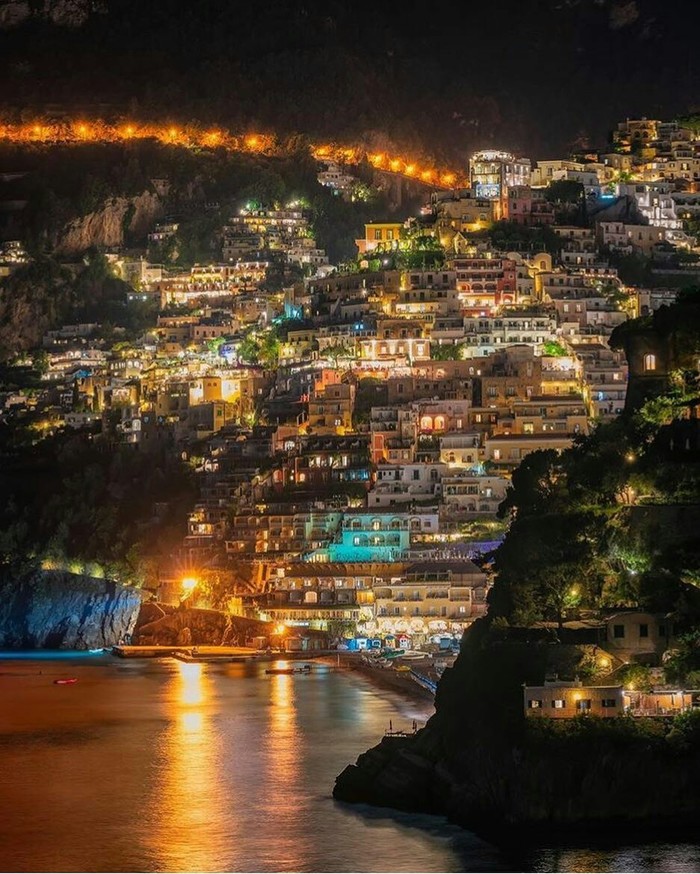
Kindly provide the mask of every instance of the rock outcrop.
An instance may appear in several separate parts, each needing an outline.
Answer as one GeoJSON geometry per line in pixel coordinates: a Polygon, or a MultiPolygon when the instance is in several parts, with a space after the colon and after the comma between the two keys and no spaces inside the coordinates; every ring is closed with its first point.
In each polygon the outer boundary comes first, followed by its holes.
{"type": "Polygon", "coordinates": [[[36,570],[17,577],[3,577],[0,581],[0,648],[93,649],[115,645],[133,631],[141,603],[141,596],[138,590],[123,586],[113,581],[53,570],[36,570]]]}
{"type": "Polygon", "coordinates": [[[161,200],[155,192],[145,191],[139,195],[131,198],[121,196],[109,199],[97,210],[72,221],[64,229],[57,242],[56,251],[63,255],[77,255],[92,247],[107,248],[123,246],[126,231],[141,236],[146,234],[161,215],[163,210],[161,200]]]}
{"type": "Polygon", "coordinates": [[[221,645],[242,646],[255,636],[269,636],[272,628],[269,624],[227,614],[219,611],[199,608],[178,607],[152,602],[143,604],[133,634],[133,643],[140,645],[185,646],[196,645],[221,645]]]}
{"type": "Polygon", "coordinates": [[[681,741],[658,721],[647,723],[632,718],[571,720],[553,730],[548,724],[523,718],[521,682],[535,671],[546,671],[559,644],[518,644],[496,639],[483,624],[467,632],[456,665],[446,671],[437,690],[436,713],[418,734],[404,738],[386,737],[338,776],[333,795],[340,800],[448,816],[450,820],[498,842],[516,831],[529,834],[613,828],[632,837],[652,828],[690,827],[700,814],[700,742],[687,737],[681,741]]]}

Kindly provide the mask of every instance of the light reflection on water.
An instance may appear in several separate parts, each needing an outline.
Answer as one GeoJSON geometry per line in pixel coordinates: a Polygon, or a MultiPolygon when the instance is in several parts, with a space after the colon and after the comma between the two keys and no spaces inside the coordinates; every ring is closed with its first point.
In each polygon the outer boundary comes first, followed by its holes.
{"type": "Polygon", "coordinates": [[[71,661],[70,671],[80,682],[70,687],[54,686],[53,679],[66,673],[66,662],[5,662],[0,670],[0,780],[0,870],[33,871],[515,871],[629,871],[700,870],[698,846],[650,846],[599,850],[540,850],[506,854],[440,819],[335,803],[330,795],[336,773],[379,739],[391,718],[395,728],[408,728],[414,718],[422,725],[432,708],[371,687],[363,678],[316,667],[311,675],[264,675],[264,665],[206,665],[175,662],[122,662],[106,658],[90,662],[71,661]]]}
{"type": "Polygon", "coordinates": [[[161,740],[158,775],[153,791],[153,820],[145,842],[154,858],[159,860],[158,869],[172,871],[215,871],[223,869],[224,861],[220,856],[221,840],[218,831],[218,803],[222,796],[220,773],[220,739],[213,725],[209,705],[212,695],[211,680],[203,670],[203,665],[178,662],[177,669],[167,701],[172,710],[169,728],[161,740]]]}

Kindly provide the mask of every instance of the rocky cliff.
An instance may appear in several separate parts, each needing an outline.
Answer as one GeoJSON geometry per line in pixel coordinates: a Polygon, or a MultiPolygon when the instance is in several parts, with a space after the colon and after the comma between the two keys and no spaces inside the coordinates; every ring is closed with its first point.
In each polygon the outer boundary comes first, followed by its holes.
{"type": "Polygon", "coordinates": [[[436,714],[417,735],[407,738],[387,737],[339,774],[333,794],[339,800],[449,816],[449,820],[497,840],[514,831],[534,833],[611,827],[638,835],[640,828],[696,823],[700,810],[700,742],[659,721],[623,718],[608,720],[589,718],[561,721],[524,719],[520,682],[549,669],[552,653],[561,648],[554,644],[517,644],[496,640],[483,624],[468,631],[457,663],[443,675],[436,700],[436,714]]]}
{"type": "Polygon", "coordinates": [[[0,648],[94,649],[114,645],[133,631],[141,603],[140,592],[111,581],[61,571],[35,570],[16,577],[3,577],[0,581],[0,648]]]}
{"type": "Polygon", "coordinates": [[[125,233],[129,232],[137,236],[144,236],[153,226],[157,219],[161,217],[163,209],[161,200],[157,194],[146,190],[136,197],[115,197],[105,201],[101,208],[70,222],[63,230],[57,242],[56,251],[63,255],[77,255],[92,247],[107,248],[123,246],[125,233]]]}

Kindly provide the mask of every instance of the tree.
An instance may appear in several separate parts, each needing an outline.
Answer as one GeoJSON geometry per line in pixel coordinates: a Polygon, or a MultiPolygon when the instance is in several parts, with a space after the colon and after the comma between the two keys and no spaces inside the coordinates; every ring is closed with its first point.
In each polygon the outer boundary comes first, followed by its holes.
{"type": "Polygon", "coordinates": [[[524,515],[544,514],[555,511],[562,495],[562,468],[560,458],[555,450],[540,450],[527,455],[513,473],[511,484],[508,488],[505,499],[500,505],[498,511],[499,518],[505,518],[511,510],[524,515]]]}
{"type": "Polygon", "coordinates": [[[584,195],[584,189],[582,184],[576,181],[563,179],[553,181],[545,190],[544,195],[548,202],[577,205],[582,202],[584,195]]]}

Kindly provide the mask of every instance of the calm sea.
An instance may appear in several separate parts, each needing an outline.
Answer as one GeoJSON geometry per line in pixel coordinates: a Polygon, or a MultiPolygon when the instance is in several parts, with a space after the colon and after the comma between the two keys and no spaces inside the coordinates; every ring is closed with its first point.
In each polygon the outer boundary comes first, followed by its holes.
{"type": "Polygon", "coordinates": [[[167,871],[178,872],[359,871],[700,871],[700,847],[654,845],[593,851],[570,849],[505,853],[440,819],[337,804],[331,796],[335,775],[379,739],[391,720],[394,728],[409,728],[415,718],[421,726],[430,714],[430,707],[373,687],[363,677],[316,667],[310,676],[264,675],[265,665],[201,666],[168,661],[119,661],[106,656],[44,654],[44,658],[0,658],[0,871],[167,871]],[[52,680],[68,676],[79,677],[76,685],[58,686],[52,680]]]}

